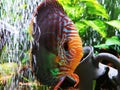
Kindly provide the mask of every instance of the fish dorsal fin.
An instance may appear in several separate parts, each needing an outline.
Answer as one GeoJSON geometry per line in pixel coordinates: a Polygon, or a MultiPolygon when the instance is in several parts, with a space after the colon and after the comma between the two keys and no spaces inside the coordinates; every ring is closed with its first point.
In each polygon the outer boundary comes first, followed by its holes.
{"type": "Polygon", "coordinates": [[[34,16],[40,11],[41,14],[42,12],[43,11],[44,12],[45,9],[48,9],[53,13],[52,11],[56,9],[60,10],[63,14],[66,14],[61,4],[56,0],[44,0],[36,9],[34,15],[34,16]],[[43,9],[44,9],[44,10],[43,10],[43,9]]]}

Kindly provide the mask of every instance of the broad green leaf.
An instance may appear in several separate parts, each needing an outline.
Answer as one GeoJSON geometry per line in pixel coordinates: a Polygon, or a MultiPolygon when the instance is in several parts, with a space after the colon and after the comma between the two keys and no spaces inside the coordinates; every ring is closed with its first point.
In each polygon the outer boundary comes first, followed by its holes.
{"type": "Polygon", "coordinates": [[[116,45],[120,46],[120,41],[118,37],[114,36],[112,37],[107,39],[105,43],[105,44],[110,45],[116,45]]]}
{"type": "Polygon", "coordinates": [[[109,49],[109,46],[105,44],[99,44],[101,45],[96,45],[93,47],[98,48],[104,48],[109,49]]]}
{"type": "Polygon", "coordinates": [[[110,38],[107,38],[105,43],[103,44],[97,45],[93,47],[97,48],[104,48],[108,49],[111,48],[119,53],[120,53],[120,39],[116,36],[114,36],[110,38]]]}
{"type": "Polygon", "coordinates": [[[120,21],[118,20],[113,20],[111,21],[105,22],[111,26],[115,27],[115,28],[119,29],[120,32],[120,21]]]}
{"type": "Polygon", "coordinates": [[[63,5],[63,7],[66,6],[75,6],[77,4],[78,6],[79,2],[78,0],[58,0],[59,3],[63,5]]]}
{"type": "Polygon", "coordinates": [[[75,24],[78,31],[80,35],[83,35],[87,29],[89,27],[87,25],[81,22],[76,22],[75,24]]]}
{"type": "Polygon", "coordinates": [[[73,7],[65,7],[65,9],[67,13],[68,16],[73,20],[79,20],[82,15],[83,11],[84,13],[84,8],[83,7],[75,6],[73,7]]]}
{"type": "Polygon", "coordinates": [[[109,17],[108,13],[107,13],[105,8],[99,3],[98,2],[97,0],[79,0],[82,2],[86,3],[87,8],[86,6],[88,14],[101,16],[106,19],[109,19],[109,17]]]}
{"type": "Polygon", "coordinates": [[[66,12],[69,17],[74,21],[78,20],[78,18],[79,20],[82,15],[84,11],[84,8],[80,6],[81,5],[77,2],[79,1],[74,0],[70,2],[70,0],[64,0],[66,1],[60,0],[58,0],[62,5],[66,12]]]}
{"type": "Polygon", "coordinates": [[[91,27],[99,33],[101,33],[99,34],[103,37],[106,37],[106,30],[105,23],[102,21],[98,19],[96,20],[92,20],[94,21],[88,20],[84,20],[83,22],[87,24],[87,25],[91,27]]]}
{"type": "Polygon", "coordinates": [[[67,5],[71,5],[71,1],[69,0],[58,0],[60,4],[62,4],[64,8],[65,4],[67,7],[67,5]]]}

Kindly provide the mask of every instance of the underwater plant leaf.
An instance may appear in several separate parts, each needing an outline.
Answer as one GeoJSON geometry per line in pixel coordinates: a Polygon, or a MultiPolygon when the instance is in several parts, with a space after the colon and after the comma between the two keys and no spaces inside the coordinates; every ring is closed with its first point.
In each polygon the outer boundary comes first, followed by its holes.
{"type": "Polygon", "coordinates": [[[110,47],[108,45],[104,44],[99,44],[101,45],[96,45],[93,47],[98,48],[104,48],[108,49],[110,47]]]}
{"type": "Polygon", "coordinates": [[[79,32],[80,35],[83,35],[87,29],[89,27],[87,25],[81,22],[76,22],[75,24],[78,32],[79,32]]]}
{"type": "Polygon", "coordinates": [[[120,46],[120,41],[118,37],[117,36],[113,36],[113,37],[107,39],[105,43],[107,45],[116,45],[120,46]]]}
{"type": "Polygon", "coordinates": [[[59,2],[63,7],[68,16],[74,21],[78,20],[78,18],[79,20],[82,15],[84,11],[84,7],[80,6],[79,2],[76,0],[71,0],[73,1],[67,0],[62,1],[64,0],[58,0],[59,2]]]}
{"type": "Polygon", "coordinates": [[[119,53],[120,53],[120,39],[116,36],[114,36],[110,38],[107,38],[105,43],[103,44],[93,46],[96,48],[103,48],[107,49],[111,48],[119,53]]]}
{"type": "Polygon", "coordinates": [[[116,36],[114,36],[110,38],[107,38],[104,44],[96,45],[95,47],[107,48],[108,47],[112,45],[116,45],[120,46],[120,39],[116,36]]]}
{"type": "Polygon", "coordinates": [[[86,3],[87,8],[86,6],[88,14],[101,16],[106,19],[109,19],[109,16],[105,8],[96,0],[79,0],[82,2],[86,3]]]}
{"type": "Polygon", "coordinates": [[[111,21],[105,22],[111,26],[115,27],[115,28],[119,29],[120,32],[120,20],[113,20],[111,21]]]}
{"type": "Polygon", "coordinates": [[[99,33],[101,33],[99,34],[103,37],[106,37],[107,33],[106,35],[106,30],[105,23],[101,20],[97,19],[95,20],[91,21],[93,20],[84,20],[83,22],[87,24],[87,25],[91,27],[99,33]]]}

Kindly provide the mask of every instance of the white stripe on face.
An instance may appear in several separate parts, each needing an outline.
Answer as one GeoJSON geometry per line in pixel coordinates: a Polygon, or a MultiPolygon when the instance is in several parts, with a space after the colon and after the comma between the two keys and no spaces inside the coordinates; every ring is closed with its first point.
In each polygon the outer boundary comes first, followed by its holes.
{"type": "Polygon", "coordinates": [[[33,23],[36,23],[36,15],[33,19],[33,23]]]}

